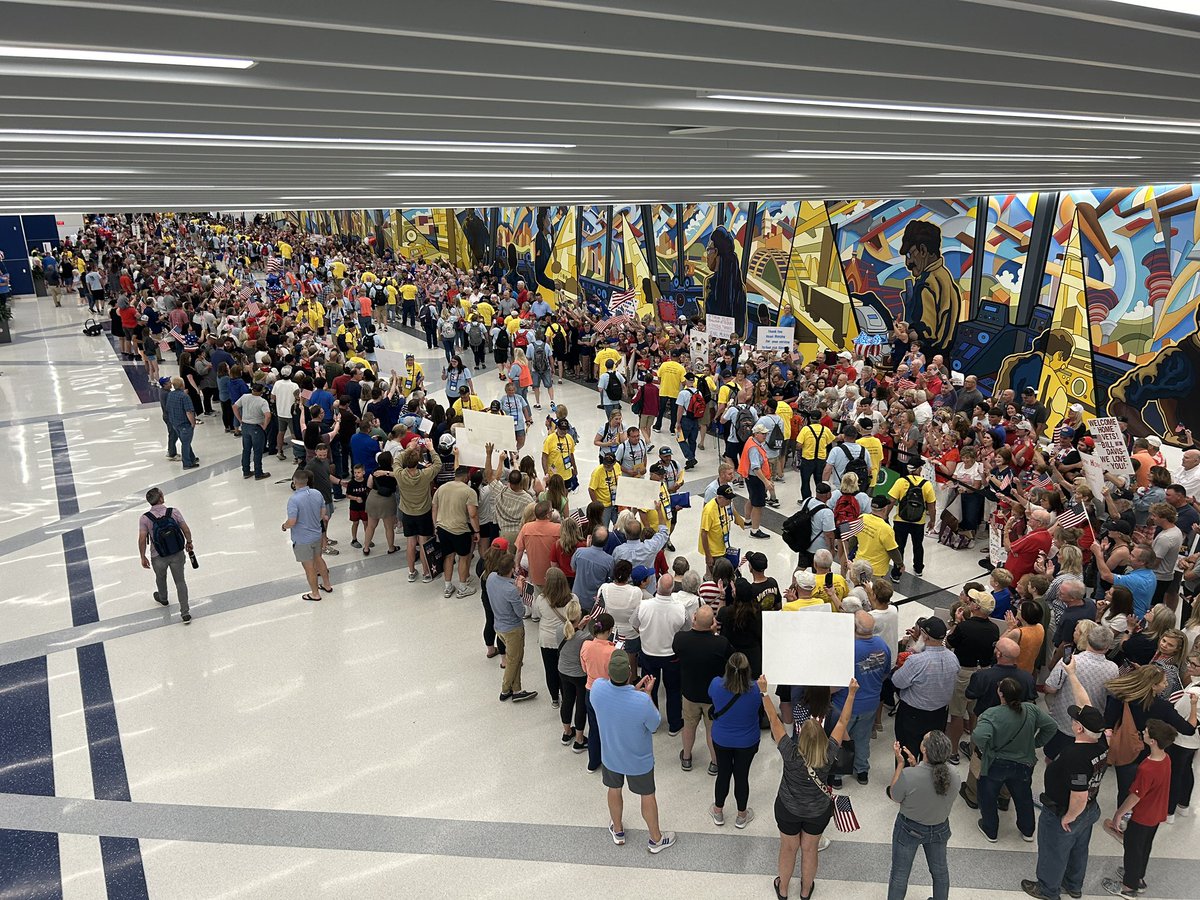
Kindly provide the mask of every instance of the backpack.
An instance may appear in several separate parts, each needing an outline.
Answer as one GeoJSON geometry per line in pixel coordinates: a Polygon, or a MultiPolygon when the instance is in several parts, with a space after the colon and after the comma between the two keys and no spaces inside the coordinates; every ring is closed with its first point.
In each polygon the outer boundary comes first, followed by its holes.
{"type": "Polygon", "coordinates": [[[640,415],[644,408],[643,398],[644,390],[644,385],[639,385],[635,393],[631,406],[632,413],[636,415],[640,415]]]}
{"type": "Polygon", "coordinates": [[[362,343],[362,351],[367,354],[375,352],[375,343],[374,336],[369,332],[364,335],[362,343]]]}
{"type": "Polygon", "coordinates": [[[440,332],[443,339],[453,339],[456,335],[456,328],[452,319],[446,319],[441,326],[440,332]]]}
{"type": "Polygon", "coordinates": [[[518,331],[513,341],[514,346],[518,348],[526,348],[529,343],[527,335],[522,331],[518,331]]]}
{"type": "Polygon", "coordinates": [[[908,487],[898,506],[897,515],[900,520],[909,523],[918,523],[925,513],[926,505],[923,492],[924,479],[919,479],[915,483],[910,476],[905,476],[908,487]]]}
{"type": "Polygon", "coordinates": [[[748,406],[741,406],[738,410],[735,420],[735,426],[734,431],[737,442],[743,444],[749,439],[753,431],[755,420],[748,406]]]}
{"type": "Polygon", "coordinates": [[[712,401],[712,391],[707,376],[699,377],[698,386],[698,390],[703,397],[706,403],[712,401]]]}
{"type": "Polygon", "coordinates": [[[165,514],[161,517],[157,517],[147,511],[146,515],[151,521],[152,525],[150,535],[151,542],[156,553],[160,557],[164,558],[176,555],[185,549],[186,541],[180,525],[173,517],[173,508],[167,508],[165,514]]]}
{"type": "Polygon", "coordinates": [[[834,508],[835,524],[840,526],[857,520],[862,517],[862,511],[856,496],[848,494],[842,494],[838,499],[834,508]]]}
{"type": "Polygon", "coordinates": [[[546,351],[546,346],[544,342],[539,342],[534,348],[532,364],[535,372],[542,373],[548,371],[550,367],[548,355],[546,351]]]}
{"type": "Polygon", "coordinates": [[[485,337],[485,332],[483,326],[477,322],[473,322],[468,333],[468,342],[472,348],[477,348],[483,345],[485,337]]]}
{"type": "Polygon", "coordinates": [[[614,370],[606,373],[608,378],[605,389],[605,393],[608,399],[618,403],[623,398],[623,386],[618,375],[614,370]]]}
{"type": "Polygon", "coordinates": [[[496,337],[494,345],[496,350],[507,351],[510,345],[509,337],[507,329],[501,327],[496,337]]]}
{"type": "Polygon", "coordinates": [[[766,445],[769,450],[776,451],[782,450],[785,442],[785,437],[780,425],[777,421],[773,426],[771,431],[768,435],[766,445]]]}
{"type": "Polygon", "coordinates": [[[691,395],[687,407],[687,414],[694,419],[702,419],[707,409],[707,405],[705,397],[701,394],[699,390],[694,390],[691,395]]]}
{"type": "Polygon", "coordinates": [[[860,491],[869,491],[872,482],[870,467],[866,450],[859,445],[862,452],[857,457],[848,450],[848,445],[844,444],[838,446],[849,460],[842,474],[853,473],[858,477],[860,491]]]}
{"type": "Polygon", "coordinates": [[[811,505],[812,497],[804,502],[801,508],[784,522],[781,531],[781,536],[790,549],[798,553],[807,552],[812,543],[812,523],[815,512],[821,507],[818,500],[816,506],[811,505]]]}

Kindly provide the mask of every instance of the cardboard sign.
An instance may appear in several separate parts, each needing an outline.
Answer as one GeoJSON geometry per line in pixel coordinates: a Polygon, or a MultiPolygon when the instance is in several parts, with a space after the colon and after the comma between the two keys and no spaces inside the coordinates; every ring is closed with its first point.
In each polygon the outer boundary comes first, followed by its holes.
{"type": "Polygon", "coordinates": [[[515,422],[510,415],[497,415],[469,409],[463,409],[463,423],[470,442],[481,448],[491,442],[498,451],[516,451],[515,422]]]}
{"type": "Polygon", "coordinates": [[[1003,542],[1003,527],[994,524],[989,527],[989,559],[994,566],[1003,566],[1007,559],[1007,550],[1004,549],[1003,542]]]}
{"type": "Polygon", "coordinates": [[[689,334],[690,355],[693,362],[700,361],[707,363],[709,360],[709,336],[705,331],[693,330],[689,334]]]}
{"type": "Polygon", "coordinates": [[[766,351],[786,351],[792,348],[794,329],[782,327],[761,326],[756,329],[757,348],[766,351]]]}
{"type": "Polygon", "coordinates": [[[1134,468],[1123,438],[1118,421],[1115,417],[1098,417],[1087,423],[1088,428],[1096,443],[1095,455],[1099,460],[1104,470],[1128,477],[1134,475],[1134,468]]]}
{"type": "Polygon", "coordinates": [[[1103,497],[1105,469],[1097,454],[1079,453],[1080,459],[1083,465],[1082,473],[1094,495],[1099,499],[1103,497]]]}
{"type": "Polygon", "coordinates": [[[706,332],[711,338],[718,339],[726,339],[732,336],[735,322],[733,318],[719,315],[709,314],[706,317],[706,332]]]}
{"type": "Polygon", "coordinates": [[[847,686],[854,674],[854,617],[840,612],[797,611],[762,612],[762,671],[773,684],[847,686]]]}
{"type": "Polygon", "coordinates": [[[662,482],[654,481],[648,479],[625,476],[619,479],[616,490],[617,494],[616,504],[640,510],[654,511],[661,498],[661,492],[662,482]]]}

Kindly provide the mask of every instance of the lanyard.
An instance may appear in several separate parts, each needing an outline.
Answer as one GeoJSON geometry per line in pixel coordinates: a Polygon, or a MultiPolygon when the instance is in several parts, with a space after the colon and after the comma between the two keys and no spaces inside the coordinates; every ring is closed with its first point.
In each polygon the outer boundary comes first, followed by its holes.
{"type": "Polygon", "coordinates": [[[723,546],[728,548],[729,544],[730,532],[731,526],[730,517],[727,511],[718,505],[718,515],[723,538],[723,546]]]}
{"type": "Polygon", "coordinates": [[[556,438],[558,449],[564,468],[569,469],[571,468],[571,464],[569,460],[570,452],[569,443],[565,443],[561,440],[556,438]]]}
{"type": "Polygon", "coordinates": [[[615,474],[607,468],[603,469],[608,492],[609,502],[612,503],[615,496],[616,479],[615,474]]]}

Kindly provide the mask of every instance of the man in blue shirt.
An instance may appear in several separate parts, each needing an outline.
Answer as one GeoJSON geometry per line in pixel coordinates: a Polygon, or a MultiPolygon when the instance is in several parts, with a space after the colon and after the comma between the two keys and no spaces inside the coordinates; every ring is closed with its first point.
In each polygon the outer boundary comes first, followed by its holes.
{"type": "Polygon", "coordinates": [[[641,812],[650,833],[647,849],[653,855],[676,843],[675,833],[660,831],[654,779],[653,734],[661,722],[661,717],[650,696],[655,679],[644,676],[635,687],[630,685],[631,669],[628,655],[622,650],[616,650],[609,660],[609,678],[595,680],[590,697],[600,731],[603,782],[608,789],[609,830],[615,845],[625,844],[623,824],[623,788],[627,778],[631,791],[641,797],[641,812]]]}
{"type": "Polygon", "coordinates": [[[322,555],[322,537],[327,519],[325,502],[320,492],[310,486],[312,475],[307,469],[298,469],[292,480],[293,493],[289,498],[287,505],[288,518],[283,524],[281,530],[290,531],[295,558],[302,564],[310,589],[301,599],[312,601],[320,601],[320,591],[332,592],[330,574],[322,555]],[[319,579],[325,581],[322,586],[319,579]]]}
{"type": "MultiPolygon", "coordinates": [[[[854,699],[847,731],[854,742],[854,772],[860,784],[867,784],[870,765],[870,746],[875,717],[879,707],[882,684],[890,672],[892,653],[885,640],[874,633],[875,619],[865,611],[854,613],[855,651],[854,678],[859,682],[859,689],[854,699]]],[[[841,688],[830,697],[834,716],[839,716],[848,694],[848,688],[841,688]]]]}
{"type": "Polygon", "coordinates": [[[364,421],[359,424],[357,432],[350,439],[351,466],[362,466],[366,475],[371,475],[377,468],[376,458],[380,450],[379,442],[370,433],[370,425],[364,421]]]}
{"type": "Polygon", "coordinates": [[[163,404],[164,416],[169,426],[168,459],[174,459],[174,441],[170,439],[172,434],[178,438],[181,448],[183,469],[191,469],[199,466],[199,461],[192,449],[192,443],[196,420],[194,406],[185,389],[184,380],[178,376],[171,378],[172,390],[167,394],[163,404]]]}
{"type": "Polygon", "coordinates": [[[609,529],[604,526],[597,526],[592,533],[590,545],[576,551],[572,559],[572,566],[575,571],[574,592],[584,610],[590,612],[594,606],[597,593],[601,586],[611,580],[615,560],[606,550],[609,538],[609,529]]]}
{"type": "Polygon", "coordinates": [[[1128,573],[1114,575],[1105,560],[1105,554],[1111,551],[1111,542],[1106,538],[1101,548],[1104,552],[1092,553],[1100,579],[1128,588],[1133,595],[1135,615],[1140,619],[1144,618],[1150,609],[1157,584],[1154,568],[1157,561],[1152,548],[1142,545],[1136,546],[1131,554],[1131,569],[1128,573]]]}
{"type": "MultiPolygon", "coordinates": [[[[641,519],[632,521],[626,529],[627,540],[612,551],[614,561],[628,560],[634,568],[645,566],[654,572],[654,561],[658,553],[666,547],[670,536],[666,525],[667,513],[660,502],[656,510],[657,522],[660,523],[657,531],[647,539],[643,537],[649,529],[649,513],[644,510],[640,511],[641,519]]],[[[657,576],[652,576],[646,588],[652,593],[656,590],[657,576]]]]}

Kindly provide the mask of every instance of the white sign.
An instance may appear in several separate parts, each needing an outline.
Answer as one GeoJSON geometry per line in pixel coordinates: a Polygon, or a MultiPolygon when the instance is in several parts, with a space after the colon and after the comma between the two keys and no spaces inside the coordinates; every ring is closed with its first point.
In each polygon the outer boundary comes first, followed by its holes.
{"type": "Polygon", "coordinates": [[[1134,475],[1134,468],[1116,417],[1097,417],[1086,424],[1096,443],[1095,455],[1099,460],[1104,470],[1128,477],[1134,475]]]}
{"type": "Polygon", "coordinates": [[[794,329],[782,327],[759,326],[756,331],[756,345],[758,349],[769,351],[784,351],[791,350],[793,341],[794,329]]]}
{"type": "Polygon", "coordinates": [[[712,314],[706,314],[706,329],[707,333],[711,338],[718,339],[726,339],[732,336],[735,322],[733,318],[729,317],[712,314]]]}
{"type": "Polygon", "coordinates": [[[1096,498],[1102,498],[1105,481],[1105,470],[1104,465],[1096,454],[1080,453],[1079,456],[1082,463],[1082,473],[1096,498]]]}
{"type": "Polygon", "coordinates": [[[847,686],[854,674],[854,617],[843,613],[823,612],[779,612],[762,612],[762,671],[773,684],[847,686]]]}
{"type": "Polygon", "coordinates": [[[690,352],[692,362],[699,361],[707,363],[709,359],[709,336],[705,331],[693,330],[689,334],[690,352]]]}
{"type": "Polygon", "coordinates": [[[653,511],[661,500],[662,482],[654,481],[644,478],[626,476],[620,478],[617,485],[617,495],[616,504],[640,510],[653,511]]]}
{"type": "Polygon", "coordinates": [[[481,447],[488,443],[494,444],[497,450],[517,451],[515,424],[512,417],[506,414],[498,415],[464,408],[463,413],[464,427],[471,442],[481,447]]]}
{"type": "Polygon", "coordinates": [[[1003,527],[993,523],[989,528],[989,558],[993,566],[999,567],[1004,565],[1007,559],[1008,551],[1004,549],[1003,542],[1003,527]]]}
{"type": "Polygon", "coordinates": [[[456,437],[457,465],[469,466],[482,469],[486,467],[486,455],[483,445],[472,440],[461,430],[456,437]]]}

